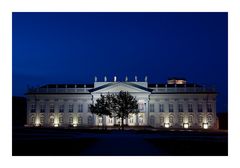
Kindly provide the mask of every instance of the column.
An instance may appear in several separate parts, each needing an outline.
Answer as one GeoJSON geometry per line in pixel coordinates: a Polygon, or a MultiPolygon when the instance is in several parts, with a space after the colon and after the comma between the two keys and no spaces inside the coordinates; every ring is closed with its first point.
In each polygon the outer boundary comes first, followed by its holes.
{"type": "Polygon", "coordinates": [[[136,124],[134,125],[138,126],[138,114],[136,114],[136,124]]]}

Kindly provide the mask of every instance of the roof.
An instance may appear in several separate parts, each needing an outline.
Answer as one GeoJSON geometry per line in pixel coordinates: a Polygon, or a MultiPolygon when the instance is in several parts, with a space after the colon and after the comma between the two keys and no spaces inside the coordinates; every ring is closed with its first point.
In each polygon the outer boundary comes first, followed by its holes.
{"type": "Polygon", "coordinates": [[[84,85],[86,85],[86,88],[92,88],[95,86],[92,84],[49,84],[45,85],[39,87],[41,88],[84,88],[84,85]]]}
{"type": "Polygon", "coordinates": [[[189,84],[148,84],[148,87],[151,88],[155,88],[156,86],[157,85],[159,87],[167,87],[165,86],[170,87],[204,87],[198,84],[188,83],[189,84]]]}
{"type": "MultiPolygon", "coordinates": [[[[152,92],[152,89],[147,88],[133,83],[127,82],[120,82],[134,87],[147,91],[148,92],[152,92]]],[[[113,83],[109,83],[105,85],[103,85],[93,89],[90,89],[89,92],[93,92],[107,87],[114,85],[117,83],[120,83],[118,82],[111,82],[113,83]]]]}

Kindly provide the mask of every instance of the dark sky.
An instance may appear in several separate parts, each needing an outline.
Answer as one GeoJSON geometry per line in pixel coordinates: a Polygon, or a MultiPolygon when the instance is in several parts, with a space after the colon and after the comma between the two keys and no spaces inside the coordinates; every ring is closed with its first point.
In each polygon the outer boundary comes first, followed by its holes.
{"type": "Polygon", "coordinates": [[[150,83],[165,83],[168,77],[184,77],[190,82],[215,86],[218,92],[217,105],[217,112],[227,111],[227,106],[228,56],[227,13],[13,13],[13,96],[23,96],[27,89],[27,85],[34,86],[51,83],[93,83],[95,75],[102,80],[105,75],[112,80],[115,74],[119,80],[123,80],[126,75],[133,80],[136,74],[141,81],[146,74],[150,83]]]}

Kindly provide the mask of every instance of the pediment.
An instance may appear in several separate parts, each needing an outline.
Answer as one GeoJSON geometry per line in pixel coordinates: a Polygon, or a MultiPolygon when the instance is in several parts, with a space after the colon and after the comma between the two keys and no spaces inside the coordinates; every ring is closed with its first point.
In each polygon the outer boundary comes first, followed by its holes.
{"type": "Polygon", "coordinates": [[[127,83],[118,82],[118,83],[107,84],[100,87],[89,90],[90,92],[95,93],[105,93],[109,92],[110,93],[114,93],[122,91],[132,93],[150,93],[151,91],[152,90],[135,84],[127,83]]]}

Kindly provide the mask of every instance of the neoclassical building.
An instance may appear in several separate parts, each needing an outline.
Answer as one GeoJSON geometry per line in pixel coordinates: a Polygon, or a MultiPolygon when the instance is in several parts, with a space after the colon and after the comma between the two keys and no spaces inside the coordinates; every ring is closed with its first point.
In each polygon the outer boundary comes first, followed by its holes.
{"type": "Polygon", "coordinates": [[[121,124],[119,119],[106,116],[102,119],[102,118],[91,113],[89,106],[99,98],[101,94],[113,93],[117,93],[121,91],[126,91],[128,92],[137,99],[139,106],[139,114],[130,115],[129,118],[124,120],[124,124],[131,126],[151,126],[157,128],[177,128],[194,129],[192,128],[214,129],[218,129],[218,120],[216,114],[216,92],[213,88],[209,88],[196,84],[188,83],[185,79],[175,78],[168,79],[167,83],[161,84],[149,84],[146,76],[144,81],[138,81],[136,75],[134,81],[129,81],[127,76],[124,81],[118,81],[116,76],[112,81],[108,81],[106,76],[102,81],[98,81],[96,76],[94,84],[49,84],[42,86],[33,88],[29,88],[26,94],[27,100],[27,126],[60,127],[100,126],[103,124],[109,126],[115,126],[121,124]]]}

